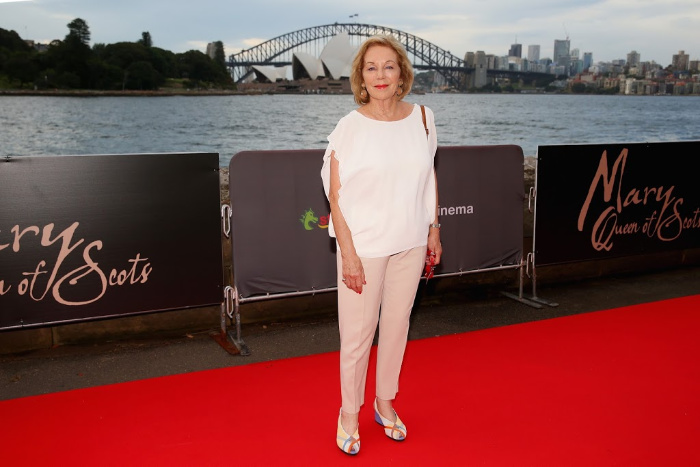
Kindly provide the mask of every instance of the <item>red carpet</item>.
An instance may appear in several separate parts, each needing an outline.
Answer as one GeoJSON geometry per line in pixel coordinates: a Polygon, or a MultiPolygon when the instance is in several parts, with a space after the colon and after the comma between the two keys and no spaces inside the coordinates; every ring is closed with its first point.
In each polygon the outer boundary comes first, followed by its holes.
{"type": "MultiPolygon", "coordinates": [[[[78,466],[325,465],[634,466],[700,466],[700,295],[666,301],[419,341],[409,343],[396,407],[409,430],[405,443],[391,442],[373,421],[370,402],[360,415],[361,453],[354,458],[342,454],[335,445],[335,427],[339,405],[337,353],[333,353],[180,375],[0,402],[0,464],[78,466]]],[[[374,380],[371,366],[367,401],[372,399],[374,380]]]]}

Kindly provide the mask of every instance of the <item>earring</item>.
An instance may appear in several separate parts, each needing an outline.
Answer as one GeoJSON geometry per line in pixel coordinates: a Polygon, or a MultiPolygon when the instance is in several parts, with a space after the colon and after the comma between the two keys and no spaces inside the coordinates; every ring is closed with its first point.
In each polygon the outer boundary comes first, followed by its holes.
{"type": "Polygon", "coordinates": [[[367,95],[367,93],[366,88],[364,82],[362,85],[362,89],[360,93],[360,96],[364,99],[367,95]]]}
{"type": "Polygon", "coordinates": [[[395,96],[400,96],[403,92],[402,85],[403,87],[403,83],[401,81],[398,86],[397,90],[395,94],[397,95],[395,96]]]}

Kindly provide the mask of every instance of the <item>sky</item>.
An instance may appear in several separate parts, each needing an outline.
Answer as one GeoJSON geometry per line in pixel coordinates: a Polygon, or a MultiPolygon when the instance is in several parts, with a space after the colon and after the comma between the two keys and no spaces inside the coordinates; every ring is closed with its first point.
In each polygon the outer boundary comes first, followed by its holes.
{"type": "Polygon", "coordinates": [[[694,60],[700,58],[700,0],[400,0],[356,0],[348,2],[301,0],[36,0],[11,1],[0,0],[0,28],[16,31],[22,38],[44,43],[64,38],[68,32],[67,24],[77,17],[85,20],[90,28],[92,44],[138,41],[145,30],[149,32],[155,46],[177,53],[195,49],[204,52],[208,42],[222,41],[227,56],[265,41],[298,30],[325,24],[354,22],[392,27],[421,37],[461,58],[468,52],[482,50],[488,54],[507,55],[511,43],[521,43],[525,57],[529,45],[541,45],[540,58],[552,57],[554,40],[570,38],[572,49],[593,53],[593,62],[625,59],[632,50],[640,52],[642,61],[654,61],[663,66],[670,65],[673,55],[683,50],[694,60]]]}

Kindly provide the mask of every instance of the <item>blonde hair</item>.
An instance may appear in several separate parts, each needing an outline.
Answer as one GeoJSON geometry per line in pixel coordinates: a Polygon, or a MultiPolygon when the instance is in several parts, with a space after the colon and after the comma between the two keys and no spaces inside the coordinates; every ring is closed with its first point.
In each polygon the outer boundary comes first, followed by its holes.
{"type": "Polygon", "coordinates": [[[410,92],[414,79],[413,69],[405,49],[402,45],[395,37],[388,35],[372,36],[362,43],[353,61],[350,79],[351,88],[353,93],[355,102],[359,105],[366,105],[369,101],[369,95],[366,91],[364,97],[361,95],[363,80],[362,72],[364,64],[364,60],[367,50],[374,46],[383,46],[391,48],[397,54],[400,71],[400,79],[403,83],[401,87],[402,91],[398,98],[400,100],[410,92]]]}

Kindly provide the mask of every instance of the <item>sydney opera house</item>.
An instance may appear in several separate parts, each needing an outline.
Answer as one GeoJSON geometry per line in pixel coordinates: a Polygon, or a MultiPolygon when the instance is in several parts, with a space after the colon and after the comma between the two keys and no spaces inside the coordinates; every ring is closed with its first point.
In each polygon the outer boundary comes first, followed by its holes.
{"type": "Polygon", "coordinates": [[[292,57],[292,65],[278,67],[256,65],[251,68],[253,72],[245,83],[239,85],[239,89],[246,90],[274,91],[334,93],[350,93],[349,79],[352,62],[357,48],[351,44],[348,33],[342,33],[335,36],[326,44],[318,58],[306,52],[295,52],[292,57]]]}

